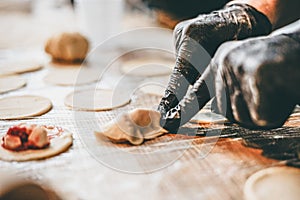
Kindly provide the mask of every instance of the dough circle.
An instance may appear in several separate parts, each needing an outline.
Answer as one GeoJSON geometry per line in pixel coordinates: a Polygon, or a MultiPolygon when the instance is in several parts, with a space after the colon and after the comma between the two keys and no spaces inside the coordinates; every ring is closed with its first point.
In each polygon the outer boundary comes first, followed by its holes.
{"type": "Polygon", "coordinates": [[[66,96],[64,101],[65,105],[72,108],[76,110],[93,111],[100,111],[111,110],[125,105],[129,103],[130,101],[130,97],[125,95],[120,98],[115,97],[115,94],[113,90],[110,90],[99,89],[95,90],[85,90],[73,92],[69,94],[66,96]]]}
{"type": "Polygon", "coordinates": [[[146,94],[154,95],[157,96],[161,97],[164,95],[166,87],[167,87],[169,80],[169,76],[164,76],[166,77],[159,76],[161,77],[156,77],[148,78],[141,83],[139,89],[139,90],[146,94]]]}
{"type": "Polygon", "coordinates": [[[170,75],[172,71],[172,67],[174,63],[168,60],[156,60],[152,59],[144,60],[140,59],[136,59],[134,60],[129,60],[122,62],[121,68],[120,69],[123,74],[131,76],[145,77],[149,77],[166,75],[170,75]]]}
{"type": "Polygon", "coordinates": [[[4,148],[0,144],[0,158],[1,160],[10,161],[23,161],[36,160],[48,158],[59,154],[66,151],[72,144],[73,140],[72,133],[68,132],[67,130],[63,130],[62,134],[58,136],[51,139],[50,142],[50,146],[44,149],[31,150],[26,150],[17,152],[8,150],[4,148]]]}
{"type": "Polygon", "coordinates": [[[32,61],[25,61],[11,62],[12,61],[5,63],[1,63],[0,66],[0,76],[5,76],[9,75],[18,74],[29,72],[31,72],[39,70],[43,67],[40,63],[32,61]]]}
{"type": "Polygon", "coordinates": [[[273,168],[268,168],[257,172],[250,177],[247,181],[244,188],[244,195],[246,200],[272,200],[281,199],[298,200],[300,195],[300,169],[289,167],[271,167],[273,168]]]}
{"type": "Polygon", "coordinates": [[[44,77],[44,81],[55,85],[67,86],[80,85],[96,82],[99,78],[100,74],[98,70],[88,68],[68,67],[64,68],[56,68],[50,69],[50,70],[46,76],[44,77]]]}
{"type": "Polygon", "coordinates": [[[140,88],[140,89],[143,93],[153,95],[162,97],[165,91],[165,88],[163,86],[159,85],[145,85],[141,87],[140,88]]]}
{"type": "Polygon", "coordinates": [[[211,112],[210,112],[203,110],[203,112],[201,111],[196,114],[191,120],[191,122],[200,124],[213,123],[218,123],[216,124],[224,123],[228,121],[224,116],[211,112]]]}
{"type": "Polygon", "coordinates": [[[13,96],[7,97],[0,99],[0,119],[2,120],[23,119],[30,117],[39,116],[44,114],[50,110],[52,108],[52,104],[50,100],[46,98],[39,96],[28,95],[24,95],[22,96],[13,96]]]}
{"type": "Polygon", "coordinates": [[[0,77],[0,94],[15,90],[16,90],[25,86],[26,84],[26,79],[23,78],[18,76],[7,76],[3,77],[0,77]]]}

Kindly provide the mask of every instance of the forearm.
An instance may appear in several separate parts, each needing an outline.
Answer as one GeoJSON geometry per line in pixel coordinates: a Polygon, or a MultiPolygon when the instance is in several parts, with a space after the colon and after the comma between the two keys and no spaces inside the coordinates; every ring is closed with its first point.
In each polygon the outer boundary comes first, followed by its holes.
{"type": "Polygon", "coordinates": [[[229,4],[238,3],[245,3],[255,8],[262,13],[267,16],[271,23],[274,29],[281,27],[290,23],[300,18],[300,11],[299,13],[300,1],[298,0],[234,0],[229,3],[229,4]]]}

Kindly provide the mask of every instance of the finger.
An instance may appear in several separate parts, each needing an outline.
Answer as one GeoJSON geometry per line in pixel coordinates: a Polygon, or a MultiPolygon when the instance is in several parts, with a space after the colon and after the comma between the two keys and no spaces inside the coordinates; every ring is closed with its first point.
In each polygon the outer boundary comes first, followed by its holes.
{"type": "Polygon", "coordinates": [[[189,20],[185,20],[187,21],[183,21],[177,24],[174,29],[173,34],[174,43],[176,52],[177,55],[178,52],[180,47],[181,41],[183,37],[183,30],[185,26],[189,23],[189,20]]]}
{"type": "Polygon", "coordinates": [[[200,78],[196,82],[193,87],[190,91],[180,102],[177,106],[169,110],[166,115],[162,118],[161,122],[161,126],[173,133],[177,133],[179,127],[184,124],[192,118],[200,109],[204,107],[207,102],[211,99],[214,94],[213,90],[214,86],[213,76],[209,67],[208,67],[200,78]]]}
{"type": "MultiPolygon", "coordinates": [[[[250,115],[248,105],[250,104],[247,104],[244,98],[244,93],[242,93],[246,90],[242,90],[240,83],[234,70],[235,67],[231,65],[231,64],[226,57],[224,61],[223,74],[224,83],[225,81],[226,92],[229,98],[230,104],[230,106],[226,115],[229,119],[232,118],[231,120],[243,125],[245,127],[253,126],[252,125],[253,123],[250,115]]],[[[244,89],[249,85],[247,84],[243,84],[244,89]]]]}
{"type": "Polygon", "coordinates": [[[176,106],[186,93],[189,86],[193,84],[204,70],[209,63],[211,58],[209,54],[203,49],[201,45],[189,37],[185,36],[184,40],[179,51],[176,61],[175,67],[172,74],[164,95],[159,105],[158,110],[163,114],[170,110],[171,108],[176,106]]]}

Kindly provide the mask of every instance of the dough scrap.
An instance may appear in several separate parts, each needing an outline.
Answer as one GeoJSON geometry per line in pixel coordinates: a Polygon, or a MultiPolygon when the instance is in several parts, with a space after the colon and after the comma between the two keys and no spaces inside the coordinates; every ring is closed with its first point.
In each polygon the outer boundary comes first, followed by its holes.
{"type": "Polygon", "coordinates": [[[63,33],[53,37],[48,40],[45,46],[45,51],[51,55],[53,60],[59,62],[82,62],[85,58],[87,54],[89,48],[89,44],[87,39],[79,33],[63,33]]]}
{"type": "Polygon", "coordinates": [[[130,101],[130,97],[128,96],[122,96],[122,98],[115,98],[114,95],[115,95],[113,90],[98,89],[96,90],[88,90],[76,91],[71,93],[66,96],[64,101],[65,105],[71,108],[76,110],[93,111],[100,111],[109,110],[123,106],[129,103],[130,101]]]}
{"type": "Polygon", "coordinates": [[[289,167],[271,167],[257,172],[248,178],[244,188],[244,195],[246,200],[272,200],[281,199],[298,200],[300,196],[300,169],[289,167]]]}
{"type": "Polygon", "coordinates": [[[0,64],[0,77],[3,76],[18,74],[19,74],[36,71],[41,69],[43,66],[42,64],[36,61],[22,60],[24,61],[12,61],[4,62],[0,64]]]}
{"type": "Polygon", "coordinates": [[[28,95],[24,95],[22,96],[13,96],[7,97],[0,99],[0,119],[2,120],[23,119],[31,117],[38,116],[42,115],[48,112],[52,108],[52,104],[50,100],[46,98],[39,96],[28,95]]]}
{"type": "Polygon", "coordinates": [[[81,85],[90,83],[95,82],[99,79],[100,74],[98,70],[89,68],[81,67],[67,67],[63,68],[53,68],[49,70],[48,74],[44,77],[44,81],[51,84],[65,86],[81,85]]]}
{"type": "Polygon", "coordinates": [[[26,79],[23,78],[18,76],[3,76],[5,77],[0,77],[0,94],[15,90],[16,90],[25,86],[26,84],[26,79]]]}
{"type": "MultiPolygon", "coordinates": [[[[36,160],[48,158],[59,154],[66,151],[72,144],[73,140],[72,133],[66,130],[63,130],[60,135],[50,139],[50,143],[49,147],[45,148],[46,149],[26,150],[17,152],[8,150],[4,148],[0,144],[0,158],[1,160],[10,161],[23,161],[36,160]]],[[[47,131],[52,132],[50,131],[54,128],[49,128],[46,127],[47,131]]],[[[2,134],[2,138],[5,134],[2,134]]]]}
{"type": "Polygon", "coordinates": [[[104,136],[112,141],[117,143],[127,141],[134,145],[139,145],[143,143],[145,139],[152,139],[164,134],[168,132],[161,127],[159,122],[160,120],[160,113],[156,111],[147,109],[135,109],[127,113],[124,113],[118,116],[115,121],[113,121],[108,124],[100,131],[95,131],[95,136],[104,136]]]}

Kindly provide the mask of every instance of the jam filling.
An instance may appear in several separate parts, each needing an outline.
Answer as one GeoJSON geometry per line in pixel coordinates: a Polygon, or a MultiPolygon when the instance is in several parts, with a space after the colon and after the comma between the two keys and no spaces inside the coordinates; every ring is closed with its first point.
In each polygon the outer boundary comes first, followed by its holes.
{"type": "Polygon", "coordinates": [[[45,145],[42,147],[38,147],[33,143],[30,141],[28,141],[28,138],[32,131],[32,129],[29,129],[23,126],[22,127],[18,126],[14,126],[8,129],[10,130],[7,131],[7,135],[16,136],[21,139],[21,145],[17,147],[12,149],[6,146],[4,141],[4,137],[2,137],[2,147],[7,148],[5,149],[16,151],[20,151],[30,149],[40,149],[45,148],[49,146],[49,143],[45,145]]]}

